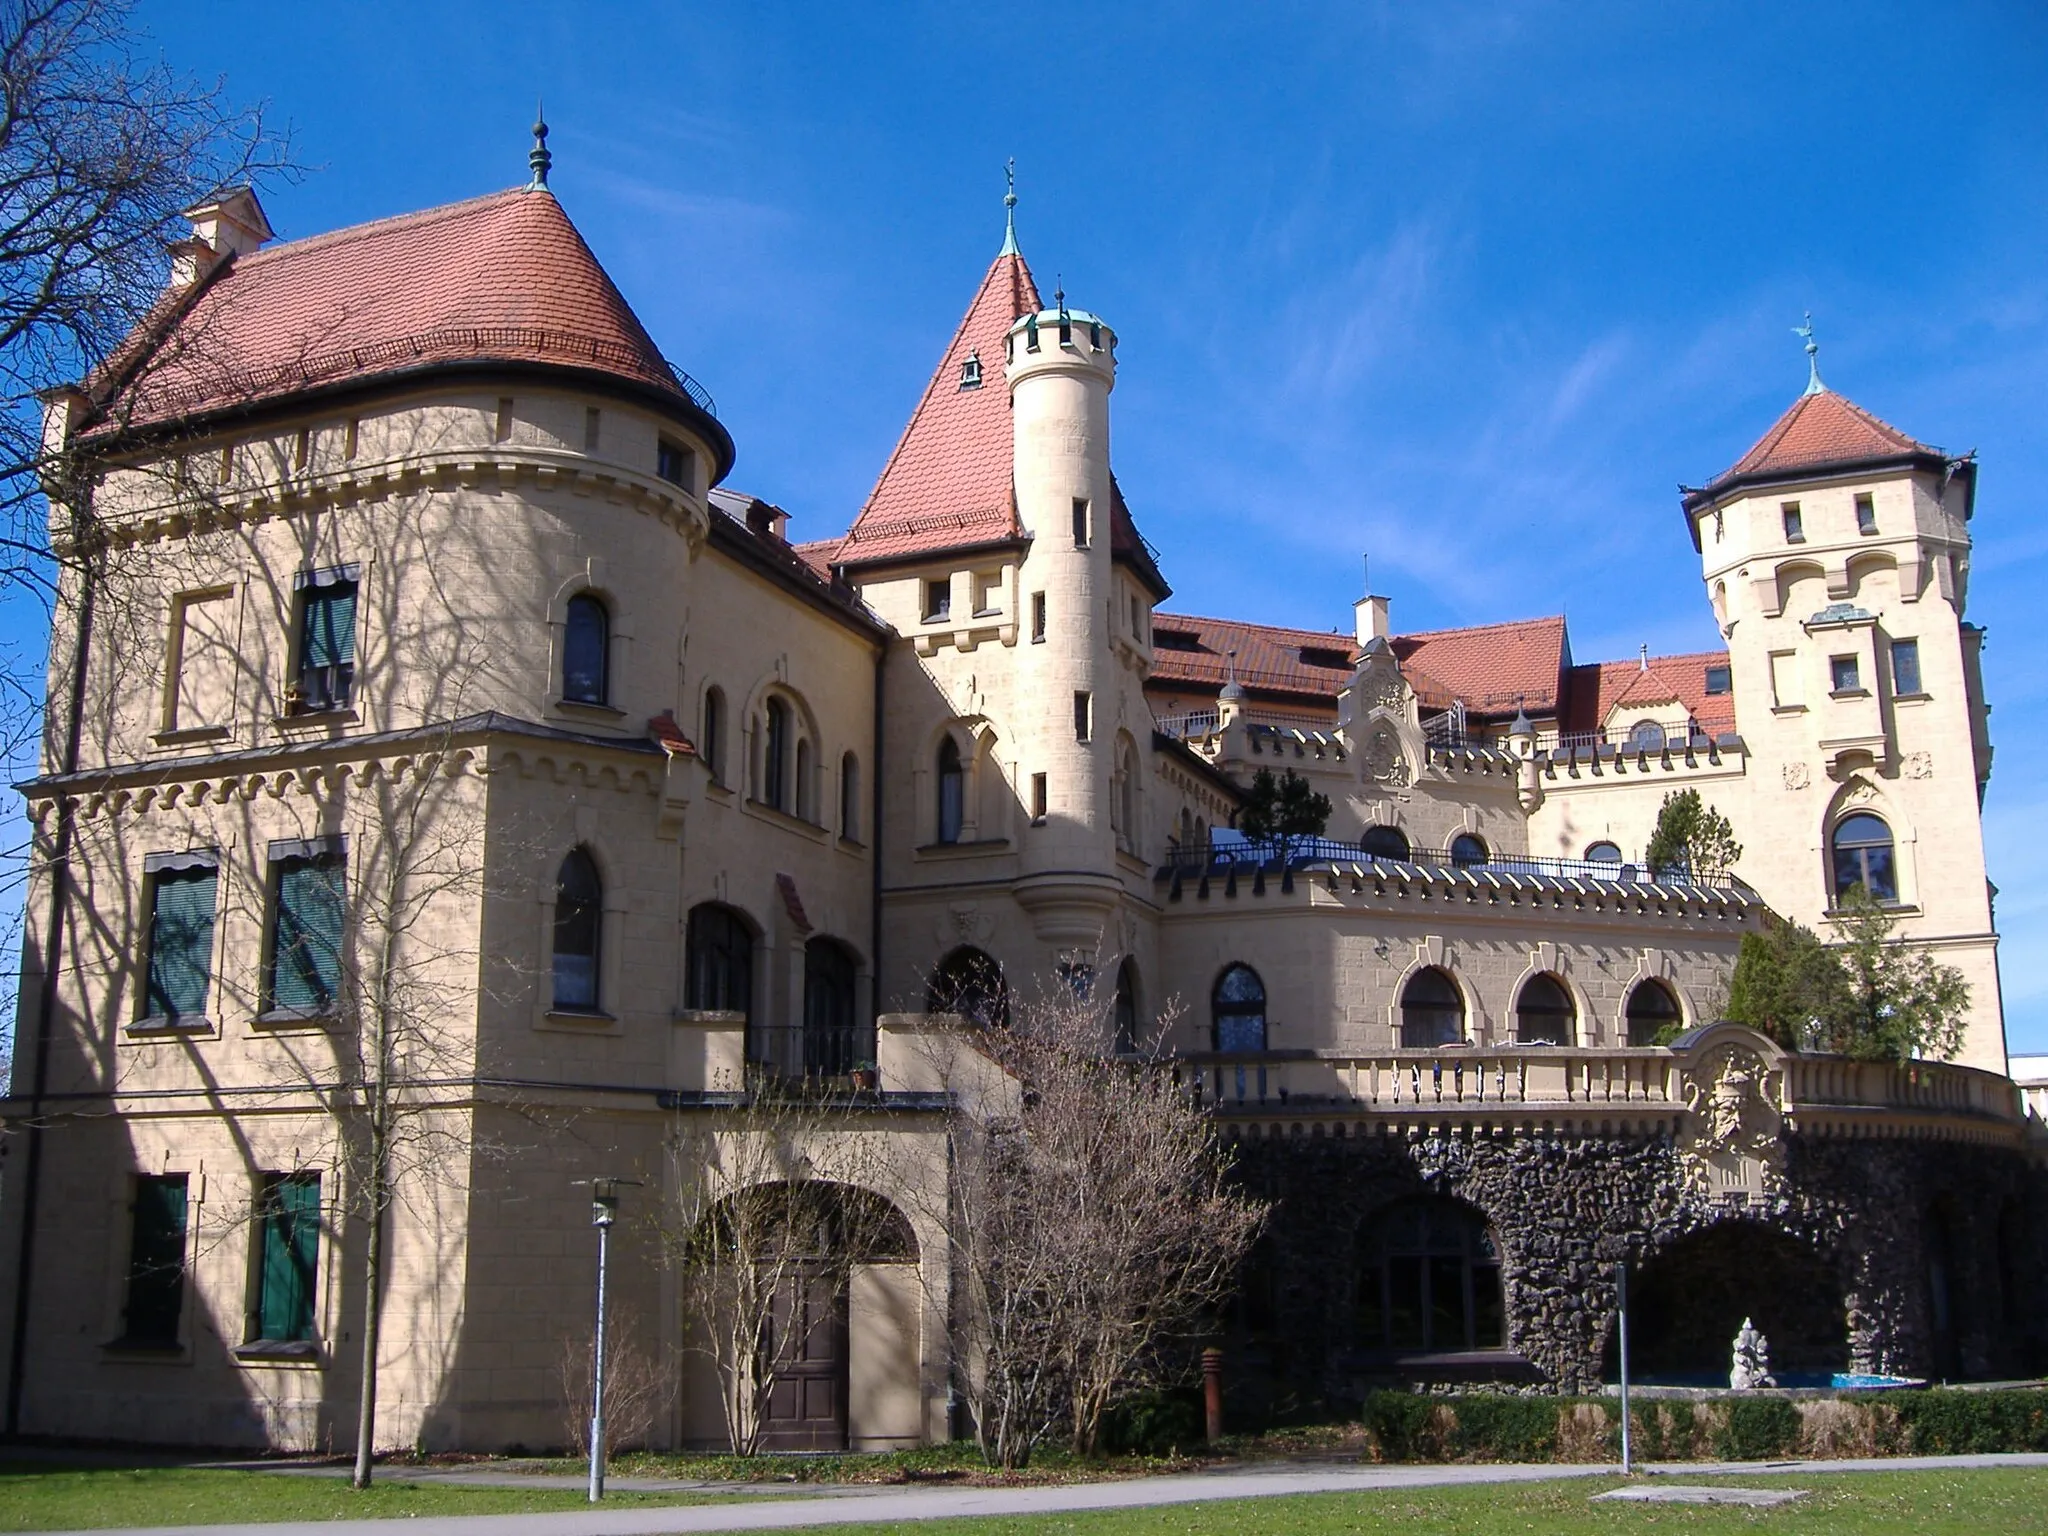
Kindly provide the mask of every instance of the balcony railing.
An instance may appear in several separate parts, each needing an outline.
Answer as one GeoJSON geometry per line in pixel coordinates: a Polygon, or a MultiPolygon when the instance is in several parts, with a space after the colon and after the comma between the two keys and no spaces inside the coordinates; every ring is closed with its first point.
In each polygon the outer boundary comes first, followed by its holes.
{"type": "Polygon", "coordinates": [[[1722,871],[1694,872],[1676,865],[1653,872],[1639,864],[1505,854],[1477,858],[1447,849],[1411,849],[1404,859],[1373,852],[1358,843],[1320,837],[1299,837],[1282,840],[1219,842],[1206,849],[1172,846],[1162,873],[1186,877],[1213,874],[1268,872],[1286,873],[1324,865],[1365,870],[1374,868],[1393,873],[1454,870],[1478,879],[1512,877],[1595,883],[1604,886],[1632,884],[1723,890],[1742,889],[1735,877],[1722,871]]]}
{"type": "MultiPolygon", "coordinates": [[[[1334,714],[1307,710],[1292,710],[1252,704],[1244,707],[1242,717],[1250,725],[1308,732],[1334,733],[1336,726],[1334,714]]],[[[1216,733],[1221,728],[1217,709],[1212,707],[1155,719],[1155,726],[1161,733],[1180,740],[1199,739],[1216,733]]]]}

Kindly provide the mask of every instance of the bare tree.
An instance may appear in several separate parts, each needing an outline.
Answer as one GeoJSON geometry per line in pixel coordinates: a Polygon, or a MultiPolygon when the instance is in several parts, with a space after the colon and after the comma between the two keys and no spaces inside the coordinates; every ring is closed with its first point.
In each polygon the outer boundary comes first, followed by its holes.
{"type": "Polygon", "coordinates": [[[759,1073],[726,1109],[681,1111],[669,1145],[676,1204],[666,1215],[668,1252],[681,1271],[687,1350],[707,1360],[716,1375],[729,1444],[735,1455],[752,1456],[762,1449],[774,1402],[820,1330],[844,1328],[853,1268],[862,1263],[909,1259],[916,1249],[904,1216],[876,1187],[896,1177],[873,1121],[858,1098],[814,1080],[784,1081],[759,1073]]]}
{"type": "MultiPolygon", "coordinates": [[[[637,1314],[622,1309],[607,1322],[604,1368],[606,1455],[644,1446],[662,1411],[674,1397],[677,1377],[664,1351],[645,1342],[637,1314]]],[[[578,1458],[588,1457],[596,1341],[587,1335],[564,1334],[558,1366],[566,1444],[578,1458]]]]}
{"type": "Polygon", "coordinates": [[[1158,1046],[1173,1022],[1164,1018],[1147,1055],[1114,1056],[1108,1007],[1069,977],[1014,1008],[1010,1029],[972,1032],[972,1056],[953,1051],[944,1067],[955,1101],[948,1130],[953,1177],[949,1205],[956,1377],[964,1383],[986,1456],[1004,1467],[1019,1466],[1063,1420],[1075,1452],[1095,1450],[1105,1411],[1119,1398],[1181,1377],[1208,1316],[1230,1293],[1237,1267],[1263,1224],[1266,1208],[1232,1185],[1231,1160],[1209,1117],[1176,1081],[1158,1046]],[[971,1064],[977,1056],[1001,1069],[998,1085],[971,1064]]]}

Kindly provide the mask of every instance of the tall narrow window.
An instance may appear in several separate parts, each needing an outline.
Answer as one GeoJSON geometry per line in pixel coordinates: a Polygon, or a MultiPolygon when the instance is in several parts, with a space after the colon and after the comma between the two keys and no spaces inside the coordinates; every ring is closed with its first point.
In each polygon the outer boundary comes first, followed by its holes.
{"type": "Polygon", "coordinates": [[[565,701],[602,705],[608,702],[609,614],[604,602],[593,594],[585,593],[570,599],[566,609],[563,653],[562,696],[565,701]]]}
{"type": "Polygon", "coordinates": [[[253,1315],[255,1339],[267,1343],[299,1342],[313,1339],[314,1329],[320,1218],[320,1179],[315,1173],[266,1176],[258,1198],[257,1215],[259,1250],[253,1315]]]}
{"type": "Polygon", "coordinates": [[[762,799],[777,810],[788,810],[788,791],[789,707],[780,698],[771,698],[767,703],[764,748],[762,799]]]}
{"type": "Polygon", "coordinates": [[[1090,540],[1090,502],[1083,498],[1075,498],[1072,502],[1073,530],[1074,544],[1076,548],[1088,548],[1090,540]]]}
{"type": "Polygon", "coordinates": [[[146,1010],[149,1017],[172,1023],[201,1020],[206,1011],[212,959],[218,876],[210,855],[169,858],[147,873],[150,909],[146,1010]]]}
{"type": "Polygon", "coordinates": [[[122,1343],[133,1346],[163,1348],[177,1345],[184,1282],[188,1181],[185,1174],[139,1177],[135,1180],[122,1343]]]}
{"type": "Polygon", "coordinates": [[[586,408],[584,432],[584,453],[589,454],[597,454],[600,444],[601,412],[597,407],[586,408]]]}
{"type": "Polygon", "coordinates": [[[315,1015],[333,1009],[339,994],[345,911],[345,861],[338,842],[272,844],[272,885],[274,908],[265,976],[265,1009],[315,1015]]]}
{"type": "Polygon", "coordinates": [[[686,1005],[689,1009],[748,1013],[750,1009],[753,936],[745,921],[731,908],[706,903],[690,911],[686,939],[686,1005]]]}
{"type": "Polygon", "coordinates": [[[1845,817],[1836,827],[1830,840],[1834,894],[1838,902],[1859,888],[1873,901],[1890,902],[1898,899],[1893,837],[1885,822],[1871,813],[1859,812],[1845,817]]]}
{"type": "Polygon", "coordinates": [[[704,699],[701,749],[713,782],[722,785],[726,782],[724,750],[725,726],[725,699],[721,689],[714,686],[706,691],[704,699]]]}
{"type": "Polygon", "coordinates": [[[806,944],[803,1055],[805,1076],[842,1077],[851,1071],[856,1061],[868,1054],[858,1028],[856,992],[857,964],[852,953],[834,939],[819,937],[806,944]]]}
{"type": "Polygon", "coordinates": [[[954,738],[949,733],[941,742],[937,756],[937,842],[944,844],[956,843],[960,840],[964,824],[965,778],[962,756],[954,738]]]}
{"type": "Polygon", "coordinates": [[[603,904],[601,880],[594,861],[584,848],[576,848],[567,855],[559,868],[555,903],[552,976],[554,1009],[576,1012],[595,1012],[599,1007],[599,963],[603,904]]]}
{"type": "Polygon", "coordinates": [[[1049,814],[1049,794],[1048,775],[1044,773],[1034,773],[1031,777],[1031,813],[1033,821],[1037,823],[1043,823],[1049,814]]]}
{"type": "Polygon", "coordinates": [[[494,440],[498,442],[508,441],[512,435],[514,402],[511,397],[500,397],[497,402],[497,409],[494,430],[494,440]]]}
{"type": "Polygon", "coordinates": [[[1086,691],[1075,691],[1074,696],[1074,724],[1076,741],[1085,743],[1092,739],[1092,703],[1091,694],[1086,691]]]}
{"type": "Polygon", "coordinates": [[[851,751],[842,756],[840,783],[840,836],[849,842],[858,841],[860,833],[859,779],[857,758],[851,751]]]}
{"type": "Polygon", "coordinates": [[[662,479],[685,489],[692,489],[694,482],[694,451],[669,439],[661,438],[657,445],[657,476],[662,479]]]}
{"type": "Polygon", "coordinates": [[[1799,503],[1784,503],[1781,507],[1781,513],[1784,537],[1787,542],[1802,542],[1804,538],[1802,513],[1799,503]]]}
{"type": "Polygon", "coordinates": [[[1114,1047],[1118,1054],[1135,1054],[1139,1047],[1136,965],[1132,958],[1126,957],[1119,967],[1114,1009],[1114,1047]]]}
{"type": "Polygon", "coordinates": [[[1260,976],[1249,966],[1238,962],[1230,966],[1220,975],[1212,990],[1212,1015],[1213,1045],[1216,1051],[1242,1053],[1261,1052],[1266,1049],[1266,995],[1260,976]]]}
{"type": "Polygon", "coordinates": [[[1031,642],[1040,643],[1046,639],[1047,627],[1047,615],[1046,594],[1042,591],[1031,594],[1031,642]]]}
{"type": "Polygon", "coordinates": [[[814,773],[811,744],[809,740],[800,736],[795,749],[794,779],[790,807],[792,813],[807,821],[815,822],[818,818],[815,810],[813,785],[814,773]]]}
{"type": "Polygon", "coordinates": [[[929,623],[943,621],[950,618],[951,584],[950,577],[927,581],[924,620],[929,623]]]}
{"type": "Polygon", "coordinates": [[[289,705],[294,712],[317,712],[347,708],[351,697],[355,656],[355,634],[358,585],[353,576],[317,574],[301,578],[301,618],[297,680],[289,705]]]}
{"type": "Polygon", "coordinates": [[[1854,500],[1856,518],[1859,534],[1874,534],[1878,532],[1874,503],[1874,496],[1870,494],[1857,494],[1854,500]]]}
{"type": "Polygon", "coordinates": [[[1890,645],[1894,694],[1899,695],[1916,695],[1923,691],[1917,639],[1896,639],[1890,645]]]}
{"type": "Polygon", "coordinates": [[[1463,995],[1449,974],[1436,966],[1417,971],[1404,988],[1401,997],[1401,1046],[1405,1049],[1431,1049],[1464,1042],[1466,1032],[1466,1019],[1463,995]]]}

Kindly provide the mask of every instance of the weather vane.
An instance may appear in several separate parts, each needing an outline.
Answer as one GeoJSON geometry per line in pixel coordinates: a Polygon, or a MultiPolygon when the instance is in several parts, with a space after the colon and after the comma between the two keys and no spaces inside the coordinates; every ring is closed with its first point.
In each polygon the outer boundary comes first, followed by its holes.
{"type": "Polygon", "coordinates": [[[1826,392],[1818,370],[1817,357],[1819,348],[1815,336],[1810,312],[1805,312],[1803,326],[1792,328],[1793,333],[1803,338],[1805,351],[1809,361],[1809,380],[1805,393],[1811,395],[1826,392]]]}

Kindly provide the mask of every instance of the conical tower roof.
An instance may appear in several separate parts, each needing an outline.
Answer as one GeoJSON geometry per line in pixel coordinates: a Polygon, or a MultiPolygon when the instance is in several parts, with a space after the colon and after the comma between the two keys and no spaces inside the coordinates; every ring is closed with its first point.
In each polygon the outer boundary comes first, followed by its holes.
{"type": "Polygon", "coordinates": [[[1745,485],[1818,477],[1863,468],[1923,462],[1936,467],[1947,462],[1942,450],[1914,439],[1832,390],[1821,388],[1801,395],[1741,458],[1702,487],[1685,489],[1685,503],[1689,512],[1745,485]]]}

